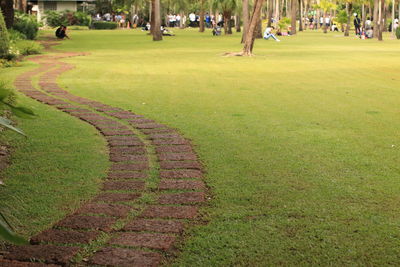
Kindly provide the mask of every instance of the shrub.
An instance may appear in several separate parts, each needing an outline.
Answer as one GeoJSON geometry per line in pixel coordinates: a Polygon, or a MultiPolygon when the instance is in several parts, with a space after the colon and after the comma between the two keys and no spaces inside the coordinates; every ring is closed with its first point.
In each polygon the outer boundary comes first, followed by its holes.
{"type": "MultiPolygon", "coordinates": [[[[90,26],[91,22],[91,16],[86,13],[82,12],[76,12],[75,11],[74,16],[77,22],[76,25],[85,26],[90,26]]],[[[71,25],[73,25],[72,23],[71,25]]]]}
{"type": "Polygon", "coordinates": [[[54,27],[59,27],[60,25],[64,25],[69,26],[74,25],[89,26],[91,23],[91,16],[86,13],[82,12],[77,12],[65,11],[61,12],[53,11],[46,11],[45,16],[46,21],[49,26],[54,27]]]}
{"type": "Polygon", "coordinates": [[[282,17],[280,21],[279,19],[278,26],[281,29],[286,29],[291,23],[291,19],[286,17],[283,17],[283,19],[282,17]]]}
{"type": "Polygon", "coordinates": [[[400,41],[400,26],[398,27],[397,28],[395,33],[396,33],[397,40],[398,38],[400,41]]]}
{"type": "Polygon", "coordinates": [[[52,27],[58,27],[61,25],[68,25],[68,21],[67,20],[63,15],[62,13],[55,11],[46,11],[45,14],[46,24],[52,27]]]}
{"type": "Polygon", "coordinates": [[[36,39],[39,29],[39,24],[37,21],[36,16],[33,16],[25,14],[19,14],[15,16],[15,18],[13,28],[13,29],[18,31],[22,33],[26,36],[27,39],[32,40],[36,39]]]}
{"type": "Polygon", "coordinates": [[[29,55],[40,54],[42,49],[42,48],[38,43],[31,41],[27,40],[23,40],[16,43],[16,46],[19,51],[20,54],[25,56],[29,55]]]}
{"type": "Polygon", "coordinates": [[[24,34],[18,31],[13,29],[9,29],[9,38],[11,42],[13,42],[21,40],[26,40],[27,38],[24,34]]]}
{"type": "Polygon", "coordinates": [[[22,33],[27,37],[25,38],[32,40],[36,39],[38,33],[39,27],[36,16],[29,15],[25,14],[16,14],[14,22],[13,29],[18,31],[22,33]]]}
{"type": "Polygon", "coordinates": [[[116,29],[117,27],[117,23],[115,22],[96,21],[94,21],[91,26],[92,29],[116,29]]]}
{"type": "Polygon", "coordinates": [[[9,40],[9,36],[8,31],[6,27],[3,15],[0,8],[0,58],[6,58],[9,52],[10,43],[9,40]]]}

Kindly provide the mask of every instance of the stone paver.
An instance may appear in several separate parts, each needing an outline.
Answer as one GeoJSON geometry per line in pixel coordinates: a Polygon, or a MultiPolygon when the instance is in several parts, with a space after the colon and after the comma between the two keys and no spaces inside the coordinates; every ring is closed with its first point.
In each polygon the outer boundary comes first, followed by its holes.
{"type": "Polygon", "coordinates": [[[106,231],[110,231],[112,226],[116,221],[116,219],[115,218],[107,217],[89,216],[77,215],[71,215],[62,220],[56,224],[56,226],[61,227],[73,229],[90,229],[106,231]]]}
{"type": "Polygon", "coordinates": [[[197,203],[204,202],[205,200],[205,193],[203,192],[183,192],[185,193],[169,194],[163,194],[159,196],[159,203],[162,204],[182,204],[197,203]]]}
{"type": "Polygon", "coordinates": [[[115,217],[123,217],[127,215],[132,208],[128,206],[119,204],[101,203],[88,203],[82,207],[76,212],[79,214],[102,214],[115,217]]]}
{"type": "Polygon", "coordinates": [[[184,224],[183,223],[179,221],[169,220],[159,220],[139,219],[134,219],[134,220],[128,223],[123,229],[125,231],[149,231],[153,232],[170,233],[180,233],[182,232],[184,228],[184,224]]]}
{"type": "Polygon", "coordinates": [[[163,178],[168,178],[172,179],[177,178],[202,178],[203,176],[202,172],[198,170],[163,170],[161,171],[160,172],[160,177],[163,178]]]}
{"type": "Polygon", "coordinates": [[[197,207],[191,206],[184,206],[180,205],[182,206],[151,206],[147,207],[143,213],[139,216],[146,218],[163,218],[184,219],[193,219],[197,216],[198,212],[198,211],[197,207]]]}
{"type": "Polygon", "coordinates": [[[172,246],[176,239],[176,237],[174,236],[164,234],[144,233],[122,233],[117,236],[113,238],[109,241],[109,244],[116,245],[126,246],[139,247],[143,247],[155,249],[165,250],[169,250],[172,246]]]}
{"type": "Polygon", "coordinates": [[[31,244],[38,244],[42,242],[61,243],[82,243],[86,244],[97,238],[100,232],[96,231],[77,231],[54,229],[48,229],[30,239],[31,244]]]}
{"type": "Polygon", "coordinates": [[[76,247],[69,247],[49,245],[28,245],[26,246],[17,246],[11,247],[8,251],[8,253],[4,255],[4,259],[23,261],[39,261],[52,264],[59,264],[64,265],[68,264],[73,257],[79,252],[80,248],[76,247]]]}
{"type": "Polygon", "coordinates": [[[149,267],[154,267],[159,266],[161,260],[161,256],[159,253],[136,250],[121,248],[115,248],[107,247],[109,248],[104,248],[94,254],[94,255],[90,260],[90,264],[109,266],[133,267],[137,266],[140,267],[144,266],[149,267]]]}
{"type": "Polygon", "coordinates": [[[143,181],[106,181],[103,185],[103,190],[143,190],[145,186],[145,182],[143,181]]]}
{"type": "Polygon", "coordinates": [[[100,193],[95,199],[95,201],[112,202],[116,202],[133,201],[139,198],[142,195],[139,193],[100,193]]]}
{"type": "Polygon", "coordinates": [[[202,181],[186,180],[182,180],[164,179],[160,181],[159,185],[159,189],[163,190],[167,190],[169,189],[174,190],[178,189],[189,190],[198,190],[205,189],[205,185],[202,181]]]}
{"type": "Polygon", "coordinates": [[[110,171],[108,175],[108,179],[143,179],[148,178],[148,176],[147,172],[139,171],[128,171],[124,172],[116,171],[110,171]]]}
{"type": "Polygon", "coordinates": [[[163,161],[161,162],[160,163],[160,168],[163,169],[194,169],[201,170],[202,168],[201,164],[196,161],[163,161]]]}

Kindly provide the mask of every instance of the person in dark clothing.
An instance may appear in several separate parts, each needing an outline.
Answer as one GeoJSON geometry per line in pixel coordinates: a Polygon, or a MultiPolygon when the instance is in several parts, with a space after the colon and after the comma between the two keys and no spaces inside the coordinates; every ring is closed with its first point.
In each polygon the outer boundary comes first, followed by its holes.
{"type": "Polygon", "coordinates": [[[66,33],[67,27],[63,25],[62,25],[57,29],[55,34],[57,38],[62,39],[67,38],[69,39],[68,35],[66,33]]]}
{"type": "Polygon", "coordinates": [[[356,35],[360,35],[361,33],[361,19],[357,16],[359,15],[355,14],[354,23],[356,35]]]}

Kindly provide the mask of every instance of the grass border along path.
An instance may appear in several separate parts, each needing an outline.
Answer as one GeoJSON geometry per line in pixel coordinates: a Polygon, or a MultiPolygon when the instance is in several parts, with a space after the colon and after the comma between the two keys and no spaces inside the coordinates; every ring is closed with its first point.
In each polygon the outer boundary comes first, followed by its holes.
{"type": "MultiPolygon", "coordinates": [[[[175,130],[139,115],[84,98],[75,96],[59,87],[56,82],[57,76],[75,67],[59,60],[68,57],[81,56],[85,53],[61,52],[55,54],[38,56],[30,59],[40,64],[38,68],[18,76],[15,82],[16,88],[26,95],[38,101],[56,108],[82,120],[96,127],[107,141],[109,148],[109,158],[112,164],[99,195],[87,203],[77,211],[58,222],[54,226],[31,238],[31,245],[26,246],[10,247],[0,264],[14,266],[41,266],[45,263],[65,266],[72,263],[114,266],[158,266],[174,255],[174,247],[181,237],[185,227],[200,218],[198,206],[206,200],[205,185],[203,181],[203,169],[189,141],[183,137],[175,130]],[[32,83],[32,79],[39,74],[39,85],[37,89],[32,83]]],[[[48,51],[55,52],[51,47],[58,43],[46,41],[44,45],[48,51]]]]}

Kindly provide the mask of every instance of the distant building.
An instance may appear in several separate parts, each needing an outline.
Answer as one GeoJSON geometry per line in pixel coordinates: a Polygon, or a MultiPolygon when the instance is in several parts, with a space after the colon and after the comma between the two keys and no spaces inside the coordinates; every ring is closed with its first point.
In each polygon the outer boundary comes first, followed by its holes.
{"type": "Polygon", "coordinates": [[[54,11],[86,11],[89,7],[94,5],[95,0],[85,0],[81,1],[71,0],[39,0],[35,1],[28,1],[28,9],[32,14],[36,14],[39,20],[41,20],[45,13],[45,12],[49,10],[54,11]]]}

